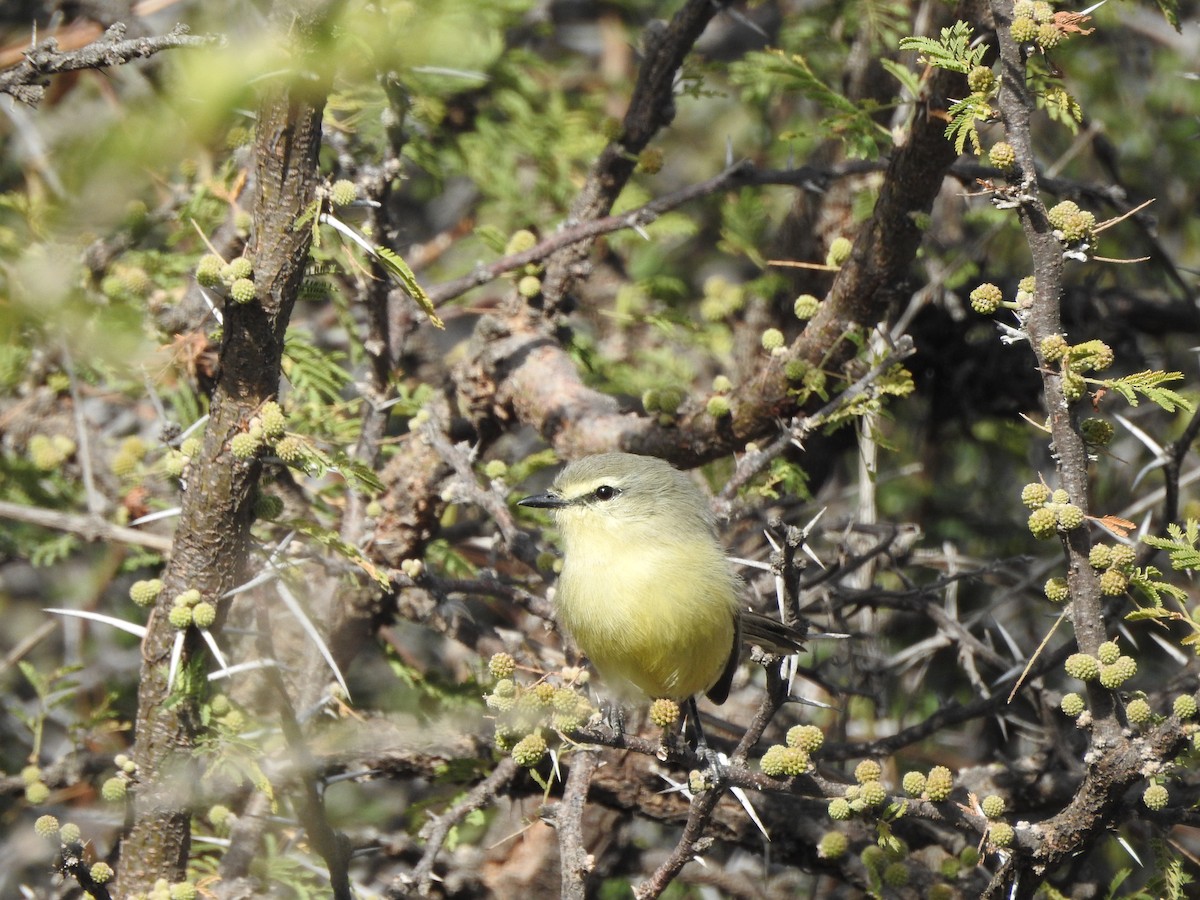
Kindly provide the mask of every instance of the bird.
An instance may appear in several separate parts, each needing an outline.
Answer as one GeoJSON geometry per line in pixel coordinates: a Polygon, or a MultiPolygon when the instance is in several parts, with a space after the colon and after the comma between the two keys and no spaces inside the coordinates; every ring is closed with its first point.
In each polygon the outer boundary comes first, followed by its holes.
{"type": "Polygon", "coordinates": [[[554,598],[556,621],[593,665],[607,688],[626,700],[641,695],[687,702],[695,713],[695,696],[703,694],[717,705],[726,701],[745,641],[785,655],[803,649],[801,631],[745,608],[739,599],[742,583],[725,556],[707,497],[686,474],[660,458],[613,451],[585,457],[567,464],[546,492],[523,498],[517,505],[549,510],[562,536],[564,558],[554,598]]]}

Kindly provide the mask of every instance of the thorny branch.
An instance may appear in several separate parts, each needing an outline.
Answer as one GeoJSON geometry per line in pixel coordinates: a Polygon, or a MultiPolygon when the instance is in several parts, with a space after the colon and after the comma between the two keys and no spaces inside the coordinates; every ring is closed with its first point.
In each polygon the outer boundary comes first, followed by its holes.
{"type": "Polygon", "coordinates": [[[150,57],[166,49],[185,47],[192,48],[221,45],[225,38],[218,36],[192,36],[185,25],[178,25],[165,35],[125,39],[126,26],[119,23],[109,27],[101,38],[77,50],[60,52],[56,39],[50,38],[25,51],[25,60],[0,73],[0,90],[29,105],[36,106],[44,96],[46,81],[53,75],[77,70],[107,68],[150,57]]]}

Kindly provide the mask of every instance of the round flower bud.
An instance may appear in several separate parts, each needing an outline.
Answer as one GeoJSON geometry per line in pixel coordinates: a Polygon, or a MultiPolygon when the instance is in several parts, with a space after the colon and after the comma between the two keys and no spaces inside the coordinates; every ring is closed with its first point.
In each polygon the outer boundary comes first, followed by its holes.
{"type": "Polygon", "coordinates": [[[1063,335],[1059,334],[1053,334],[1043,339],[1040,345],[1040,350],[1045,361],[1050,363],[1059,361],[1065,357],[1069,350],[1069,345],[1063,335]]]}
{"type": "Polygon", "coordinates": [[[1086,383],[1082,375],[1073,371],[1068,371],[1063,373],[1062,378],[1062,389],[1064,397],[1068,402],[1074,402],[1080,400],[1084,395],[1086,391],[1086,383]]]}
{"type": "Polygon", "coordinates": [[[272,521],[278,518],[284,511],[284,504],[283,499],[273,494],[261,493],[256,496],[254,510],[256,518],[268,521],[272,521]]]}
{"type": "Polygon", "coordinates": [[[1028,521],[1028,528],[1036,539],[1047,539],[1053,537],[1057,530],[1057,514],[1054,508],[1048,506],[1034,510],[1030,515],[1028,521]]]}
{"type": "Polygon", "coordinates": [[[125,779],[117,776],[113,776],[105,780],[101,788],[101,795],[104,800],[111,802],[118,802],[125,798],[127,790],[127,784],[125,779]]]}
{"type": "Polygon", "coordinates": [[[504,251],[505,255],[513,255],[525,252],[532,249],[537,245],[538,241],[537,237],[532,231],[525,229],[520,229],[512,234],[508,241],[504,251]]]}
{"type": "Polygon", "coordinates": [[[59,823],[56,817],[52,815],[42,815],[34,822],[34,830],[36,835],[44,839],[53,839],[57,840],[59,829],[59,823]]]}
{"type": "Polygon", "coordinates": [[[217,614],[216,608],[213,604],[206,602],[200,602],[192,610],[192,616],[195,625],[202,628],[209,628],[214,624],[217,614]]]}
{"type": "Polygon", "coordinates": [[[1044,593],[1047,599],[1052,602],[1057,603],[1065,602],[1069,597],[1069,590],[1067,580],[1061,577],[1052,577],[1045,582],[1044,589],[1044,593]]]}
{"type": "Polygon", "coordinates": [[[882,874],[882,878],[885,884],[893,888],[901,888],[908,884],[909,878],[909,874],[908,867],[902,861],[895,861],[887,865],[882,874]]]}
{"type": "Polygon", "coordinates": [[[21,771],[22,783],[27,786],[41,780],[42,776],[42,771],[38,765],[27,765],[21,771]]]}
{"type": "Polygon", "coordinates": [[[44,803],[49,799],[50,793],[49,787],[44,783],[39,781],[26,785],[24,793],[25,798],[28,803],[35,806],[44,803]]]}
{"type": "Polygon", "coordinates": [[[728,398],[721,395],[714,395],[707,400],[706,405],[706,411],[712,418],[722,418],[731,414],[731,406],[728,398]]]}
{"type": "Polygon", "coordinates": [[[488,666],[489,672],[492,677],[498,679],[511,678],[515,671],[516,664],[514,658],[509,654],[505,652],[498,652],[489,659],[488,666]]]}
{"type": "Polygon", "coordinates": [[[138,580],[130,586],[129,596],[135,604],[145,607],[153,604],[160,594],[163,588],[163,582],[159,579],[138,580]]]}
{"type": "Polygon", "coordinates": [[[808,754],[798,747],[785,747],[779,755],[779,764],[782,770],[782,774],[788,776],[797,776],[803,774],[809,770],[811,766],[808,754]]]}
{"type": "Polygon", "coordinates": [[[1076,505],[1069,503],[1065,503],[1058,506],[1056,512],[1057,523],[1058,527],[1065,531],[1073,530],[1080,527],[1084,524],[1085,518],[1081,509],[1076,505]]]}
{"type": "Polygon", "coordinates": [[[1117,544],[1111,548],[1111,565],[1121,570],[1126,571],[1132,568],[1136,560],[1136,552],[1133,547],[1123,544],[1117,544]]]}
{"type": "Polygon", "coordinates": [[[1144,791],[1142,799],[1147,808],[1156,811],[1163,809],[1169,802],[1169,792],[1165,786],[1158,784],[1152,784],[1144,791]]]}
{"type": "Polygon", "coordinates": [[[556,691],[554,686],[546,682],[542,682],[535,685],[532,691],[533,695],[541,706],[550,706],[553,702],[556,691]]]}
{"type": "Polygon", "coordinates": [[[1006,804],[1002,797],[993,794],[984,797],[980,804],[983,814],[990,819],[997,819],[1004,815],[1006,808],[1006,804]]]}
{"type": "Polygon", "coordinates": [[[233,813],[228,807],[221,804],[215,804],[208,810],[207,817],[213,828],[219,832],[225,831],[231,823],[233,818],[233,813]]]}
{"type": "Polygon", "coordinates": [[[169,889],[169,900],[195,900],[198,894],[196,886],[188,882],[179,882],[171,885],[169,889]]]}
{"type": "Polygon", "coordinates": [[[170,451],[162,458],[162,467],[166,476],[172,478],[179,478],[182,474],[189,460],[183,454],[176,451],[170,451]]]}
{"type": "Polygon", "coordinates": [[[584,698],[573,689],[568,687],[563,687],[555,690],[551,705],[557,710],[561,712],[573,712],[580,706],[582,702],[586,704],[584,698]]]}
{"type": "Polygon", "coordinates": [[[238,278],[230,285],[229,292],[230,299],[239,304],[248,304],[255,300],[256,296],[256,289],[253,281],[246,278],[238,278]]]}
{"type": "Polygon", "coordinates": [[[541,294],[542,288],[542,284],[541,279],[534,275],[525,275],[517,283],[518,294],[528,299],[536,297],[541,294]]]}
{"type": "Polygon", "coordinates": [[[253,272],[253,264],[251,259],[243,256],[231,260],[229,264],[224,267],[222,274],[223,278],[226,282],[231,284],[238,279],[248,279],[252,278],[253,272]]]}
{"type": "Polygon", "coordinates": [[[539,734],[535,733],[522,738],[512,749],[511,756],[518,765],[529,768],[537,765],[548,750],[545,739],[539,734]]]}
{"type": "Polygon", "coordinates": [[[784,336],[779,329],[772,328],[768,328],[761,334],[761,344],[764,349],[770,352],[784,348],[785,341],[784,336]]]}
{"type": "Polygon", "coordinates": [[[1144,724],[1150,720],[1152,716],[1152,710],[1148,702],[1143,698],[1137,698],[1130,701],[1126,706],[1126,714],[1128,719],[1131,723],[1139,725],[1144,724]]]}
{"type": "Polygon", "coordinates": [[[1100,670],[1100,663],[1095,657],[1085,653],[1074,653],[1069,656],[1065,663],[1065,670],[1072,677],[1084,681],[1090,681],[1098,677],[1100,670]]]}
{"type": "Polygon", "coordinates": [[[1184,694],[1176,697],[1173,703],[1173,714],[1181,719],[1187,719],[1194,718],[1197,714],[1197,701],[1193,695],[1184,694]]]}
{"type": "Polygon", "coordinates": [[[996,168],[1006,171],[1015,167],[1016,163],[1015,150],[1011,144],[1005,141],[997,141],[989,150],[989,163],[996,168]]]}
{"type": "Polygon", "coordinates": [[[953,788],[953,775],[948,767],[936,766],[929,771],[926,780],[925,794],[934,802],[942,802],[948,798],[953,788]]]}
{"type": "Polygon", "coordinates": [[[990,93],[995,86],[996,82],[995,76],[991,68],[986,66],[975,66],[968,75],[968,85],[973,92],[982,93],[990,93]]]}
{"type": "Polygon", "coordinates": [[[812,294],[802,294],[794,301],[793,312],[797,319],[802,320],[807,320],[815,316],[819,308],[820,300],[812,294]]]}
{"type": "Polygon", "coordinates": [[[759,762],[759,767],[763,773],[773,777],[781,777],[784,773],[783,753],[787,748],[783,745],[776,744],[768,747],[759,762]]]}
{"type": "Polygon", "coordinates": [[[1101,570],[1106,569],[1112,565],[1112,548],[1104,544],[1094,544],[1089,551],[1089,564],[1094,569],[1101,570]]]}
{"type": "Polygon", "coordinates": [[[848,838],[843,833],[836,831],[825,832],[820,840],[817,847],[818,856],[823,859],[837,859],[845,854],[849,845],[848,838]]]}
{"type": "Polygon", "coordinates": [[[670,699],[660,698],[652,701],[649,712],[649,717],[652,723],[661,728],[666,729],[672,727],[680,718],[680,709],[678,703],[670,699]]]}
{"type": "Polygon", "coordinates": [[[837,821],[848,820],[851,816],[851,809],[848,801],[844,798],[834,798],[829,802],[828,809],[828,813],[831,819],[837,821]]]}
{"type": "Polygon", "coordinates": [[[330,198],[335,206],[345,206],[355,202],[358,198],[358,189],[355,183],[347,179],[340,179],[335,181],[330,190],[330,198]]]}
{"type": "Polygon", "coordinates": [[[854,774],[855,780],[861,784],[870,781],[878,781],[882,775],[882,768],[878,762],[874,760],[864,760],[857,765],[854,774]]]}
{"type": "Polygon", "coordinates": [[[1051,502],[1057,504],[1066,504],[1070,502],[1070,497],[1069,492],[1061,488],[1052,491],[1051,502]]]}
{"type": "Polygon", "coordinates": [[[1097,657],[1102,665],[1110,665],[1116,662],[1120,655],[1120,648],[1116,641],[1105,641],[1100,644],[1097,651],[1097,657]]]}
{"type": "Polygon", "coordinates": [[[62,825],[59,832],[59,838],[63,844],[73,844],[81,842],[81,830],[77,824],[68,822],[62,825]]]}
{"type": "Polygon", "coordinates": [[[725,394],[733,390],[733,385],[730,379],[724,375],[718,375],[714,377],[712,384],[712,391],[716,394],[725,394]]]}
{"type": "Polygon", "coordinates": [[[786,735],[786,744],[791,747],[797,747],[811,754],[821,747],[824,741],[824,734],[819,727],[812,725],[797,725],[789,729],[786,735]]]}
{"type": "Polygon", "coordinates": [[[958,858],[962,866],[968,868],[974,867],[979,864],[980,856],[978,849],[974,846],[968,845],[960,851],[958,858]]]}
{"type": "Polygon", "coordinates": [[[1051,491],[1047,486],[1041,483],[1029,483],[1024,486],[1022,490],[1021,497],[1022,503],[1030,509],[1035,510],[1040,508],[1046,504],[1051,498],[1051,491]]]}
{"type": "Polygon", "coordinates": [[[286,463],[298,462],[306,456],[305,446],[302,440],[293,436],[288,436],[279,440],[274,447],[275,455],[281,460],[286,463]]]}
{"type": "Polygon", "coordinates": [[[1114,354],[1110,346],[1100,340],[1089,340],[1081,343],[1070,348],[1069,353],[1072,369],[1079,371],[1086,371],[1091,370],[1102,371],[1110,367],[1114,361],[1114,354]]]}
{"type": "Polygon", "coordinates": [[[168,618],[171,625],[176,628],[182,630],[188,628],[192,623],[193,614],[191,608],[187,606],[174,606],[170,611],[168,618]]]}
{"type": "Polygon", "coordinates": [[[683,393],[679,388],[670,387],[662,389],[659,393],[658,402],[658,407],[660,411],[669,415],[673,415],[678,412],[679,408],[682,404],[684,397],[683,393]]]}
{"type": "Polygon", "coordinates": [[[861,797],[866,804],[871,807],[879,806],[886,802],[887,798],[887,793],[881,781],[869,780],[863,782],[861,786],[861,797]]]}
{"type": "Polygon", "coordinates": [[[173,606],[179,606],[194,607],[201,601],[202,595],[198,589],[189,589],[180,593],[173,598],[173,606]]]}
{"type": "Polygon", "coordinates": [[[1059,44],[1065,35],[1058,27],[1051,23],[1047,22],[1038,26],[1036,41],[1043,50],[1048,50],[1052,49],[1059,44]]]}
{"type": "Polygon", "coordinates": [[[1072,692],[1064,695],[1060,702],[1060,708],[1064,713],[1072,718],[1076,718],[1083,713],[1086,707],[1085,701],[1080,694],[1072,692]]]}
{"type": "Polygon", "coordinates": [[[924,792],[926,785],[926,777],[923,773],[916,771],[910,771],[905,774],[902,781],[902,787],[906,794],[912,797],[918,797],[924,792]]]}
{"type": "Polygon", "coordinates": [[[1080,424],[1080,433],[1084,441],[1090,445],[1100,447],[1107,446],[1112,440],[1115,435],[1115,428],[1105,420],[1093,417],[1083,420],[1080,424]]]}
{"type": "Polygon", "coordinates": [[[208,254],[201,257],[197,264],[195,276],[197,281],[201,286],[210,288],[215,287],[221,283],[221,274],[225,264],[222,258],[215,254],[208,254]]]}
{"type": "Polygon", "coordinates": [[[1032,18],[1026,17],[1018,17],[1013,19],[1010,29],[1013,40],[1020,45],[1034,41],[1038,35],[1038,25],[1032,18]]]}
{"type": "Polygon", "coordinates": [[[638,156],[637,166],[644,173],[653,175],[661,171],[664,159],[664,152],[659,148],[645,148],[638,156]]]}
{"type": "Polygon", "coordinates": [[[988,839],[991,844],[998,847],[1007,847],[1011,845],[1015,836],[1015,831],[1012,826],[1004,822],[992,822],[988,828],[988,839]]]}
{"type": "Polygon", "coordinates": [[[1136,662],[1133,663],[1133,670],[1127,665],[1122,665],[1120,660],[1129,659],[1132,663],[1132,657],[1121,657],[1118,661],[1112,664],[1100,666],[1099,681],[1102,686],[1110,690],[1115,690],[1136,673],[1136,662]]]}
{"type": "Polygon", "coordinates": [[[258,451],[261,445],[260,441],[249,433],[241,432],[232,437],[230,441],[230,451],[234,457],[242,460],[253,458],[258,451]]]}
{"type": "Polygon", "coordinates": [[[1100,580],[1101,593],[1106,596],[1117,596],[1125,592],[1128,585],[1128,575],[1115,566],[1103,571],[1100,580]]]}
{"type": "Polygon", "coordinates": [[[286,418],[279,404],[274,401],[267,401],[261,408],[259,414],[264,436],[271,439],[275,439],[282,436],[286,427],[286,418]]]}
{"type": "Polygon", "coordinates": [[[114,876],[114,871],[105,861],[98,861],[92,865],[89,871],[89,875],[93,881],[99,884],[104,884],[110,881],[114,876]]]}
{"type": "Polygon", "coordinates": [[[874,870],[878,870],[887,863],[887,854],[881,847],[876,844],[868,844],[860,854],[860,858],[865,866],[874,870]]]}
{"type": "Polygon", "coordinates": [[[850,257],[853,246],[851,240],[843,236],[839,236],[832,241],[829,248],[826,259],[826,265],[830,266],[839,267],[843,265],[850,257]]]}
{"type": "Polygon", "coordinates": [[[983,283],[972,290],[969,296],[972,308],[979,314],[988,315],[993,314],[998,308],[1003,299],[1003,294],[999,287],[991,283],[983,283]]]}

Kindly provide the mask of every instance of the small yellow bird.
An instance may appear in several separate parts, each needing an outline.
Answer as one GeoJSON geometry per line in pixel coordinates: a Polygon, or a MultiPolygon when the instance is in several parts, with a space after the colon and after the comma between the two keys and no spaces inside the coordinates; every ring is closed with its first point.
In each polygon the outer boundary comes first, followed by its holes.
{"type": "Polygon", "coordinates": [[[743,639],[785,654],[801,650],[800,633],[764,616],[744,610],[738,599],[741,581],[732,570],[717,537],[708,500],[688,476],[661,459],[624,453],[608,453],[583,458],[566,466],[547,492],[518,501],[521,506],[550,509],[563,536],[565,557],[555,597],[558,622],[591,661],[609,688],[626,697],[637,694],[683,701],[703,692],[718,705],[727,698],[743,639]]]}

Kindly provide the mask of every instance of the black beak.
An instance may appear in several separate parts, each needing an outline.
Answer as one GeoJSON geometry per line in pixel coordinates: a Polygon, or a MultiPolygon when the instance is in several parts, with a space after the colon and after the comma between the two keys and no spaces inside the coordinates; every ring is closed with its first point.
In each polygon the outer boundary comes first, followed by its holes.
{"type": "Polygon", "coordinates": [[[531,496],[521,499],[518,503],[519,506],[535,508],[557,509],[562,508],[568,505],[566,500],[554,493],[550,492],[546,492],[541,494],[531,496]]]}

